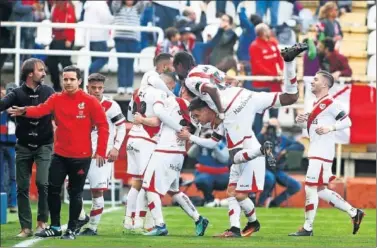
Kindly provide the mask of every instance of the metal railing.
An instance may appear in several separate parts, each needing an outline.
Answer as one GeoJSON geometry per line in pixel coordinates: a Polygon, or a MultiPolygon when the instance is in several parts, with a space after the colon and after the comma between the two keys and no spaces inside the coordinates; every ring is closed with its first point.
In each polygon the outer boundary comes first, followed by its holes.
{"type": "MultiPolygon", "coordinates": [[[[127,26],[113,25],[96,25],[80,23],[52,23],[30,22],[1,22],[1,27],[15,27],[15,48],[1,48],[1,54],[15,54],[15,83],[19,86],[20,78],[20,54],[35,54],[55,56],[69,55],[85,56],[105,57],[130,58],[149,58],[153,59],[154,56],[148,55],[143,55],[139,53],[124,53],[102,52],[98,52],[90,51],[90,38],[91,29],[100,29],[117,30],[132,31],[153,32],[157,32],[158,35],[157,40],[159,43],[163,41],[164,37],[164,33],[162,29],[158,27],[127,26]],[[77,51],[73,50],[51,50],[29,49],[21,49],[21,28],[43,28],[41,27],[76,29],[85,28],[85,43],[84,50],[77,51]]],[[[84,86],[85,86],[89,72],[89,64],[84,70],[84,86]]]]}

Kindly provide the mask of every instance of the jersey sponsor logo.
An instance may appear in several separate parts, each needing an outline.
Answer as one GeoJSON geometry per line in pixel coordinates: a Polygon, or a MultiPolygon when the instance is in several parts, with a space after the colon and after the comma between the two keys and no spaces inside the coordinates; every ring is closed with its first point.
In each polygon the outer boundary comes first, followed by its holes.
{"type": "Polygon", "coordinates": [[[239,106],[232,112],[235,114],[237,114],[241,112],[243,108],[247,105],[248,101],[251,99],[251,95],[249,95],[248,98],[241,102],[239,106]]]}
{"type": "Polygon", "coordinates": [[[128,144],[127,149],[127,151],[133,151],[137,153],[141,152],[140,151],[140,150],[134,147],[130,144],[128,144]]]}
{"type": "Polygon", "coordinates": [[[169,167],[171,170],[178,172],[180,172],[181,169],[179,164],[173,165],[175,164],[170,164],[169,167]]]}

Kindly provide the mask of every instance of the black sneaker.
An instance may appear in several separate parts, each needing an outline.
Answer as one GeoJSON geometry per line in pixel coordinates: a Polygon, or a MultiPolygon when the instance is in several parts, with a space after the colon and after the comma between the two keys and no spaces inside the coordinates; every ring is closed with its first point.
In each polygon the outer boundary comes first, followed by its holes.
{"type": "Polygon", "coordinates": [[[296,232],[295,233],[291,233],[287,236],[312,236],[314,235],[313,231],[309,231],[305,230],[303,227],[301,228],[296,232]]]}
{"type": "Polygon", "coordinates": [[[214,237],[227,238],[237,238],[242,237],[241,234],[240,229],[236,227],[231,227],[231,228],[226,230],[222,233],[214,236],[214,237]]]}
{"type": "Polygon", "coordinates": [[[62,237],[61,235],[61,239],[68,239],[72,240],[76,239],[75,233],[69,229],[68,228],[62,237]]]}
{"type": "Polygon", "coordinates": [[[244,229],[242,230],[241,234],[243,237],[247,237],[260,230],[260,224],[258,220],[257,220],[253,222],[248,222],[244,229]]]}
{"type": "Polygon", "coordinates": [[[37,233],[35,233],[35,236],[43,238],[52,237],[57,237],[62,235],[62,230],[57,230],[53,228],[49,227],[46,228],[41,231],[37,233]]]}
{"type": "Polygon", "coordinates": [[[77,225],[75,231],[75,235],[78,235],[80,232],[81,228],[89,222],[90,218],[88,215],[86,215],[84,220],[79,220],[77,221],[77,225]]]}
{"type": "Polygon", "coordinates": [[[360,225],[364,216],[365,216],[365,214],[362,210],[358,209],[357,210],[356,216],[352,218],[353,226],[353,234],[356,234],[358,231],[360,227],[360,225]]]}
{"type": "Polygon", "coordinates": [[[265,141],[262,147],[261,146],[261,151],[264,156],[265,154],[266,162],[271,168],[275,168],[276,166],[276,160],[273,154],[273,146],[272,142],[268,141],[265,141]]]}
{"type": "Polygon", "coordinates": [[[281,54],[284,59],[284,61],[289,62],[293,61],[298,55],[304,51],[308,50],[308,44],[306,43],[296,43],[295,45],[291,47],[285,48],[281,50],[281,54]]]}
{"type": "Polygon", "coordinates": [[[95,231],[89,228],[85,228],[82,232],[79,233],[80,236],[96,236],[97,234],[97,230],[95,231]]]}

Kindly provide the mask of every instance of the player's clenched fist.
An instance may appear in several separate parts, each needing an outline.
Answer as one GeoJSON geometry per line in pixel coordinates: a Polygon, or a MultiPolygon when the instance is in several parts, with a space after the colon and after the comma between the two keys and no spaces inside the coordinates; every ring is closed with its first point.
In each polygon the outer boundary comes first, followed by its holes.
{"type": "Polygon", "coordinates": [[[191,135],[187,127],[184,127],[181,131],[177,133],[177,136],[180,138],[178,139],[185,140],[189,140],[189,139],[191,135]]]}
{"type": "Polygon", "coordinates": [[[298,114],[296,118],[296,122],[299,123],[303,123],[307,121],[308,120],[308,116],[309,114],[307,113],[305,114],[298,114]]]}
{"type": "Polygon", "coordinates": [[[319,127],[315,129],[315,132],[320,135],[326,134],[333,130],[332,128],[326,127],[319,127]]]}
{"type": "Polygon", "coordinates": [[[142,124],[143,117],[140,113],[136,112],[134,115],[134,119],[133,123],[136,125],[142,124]]]}

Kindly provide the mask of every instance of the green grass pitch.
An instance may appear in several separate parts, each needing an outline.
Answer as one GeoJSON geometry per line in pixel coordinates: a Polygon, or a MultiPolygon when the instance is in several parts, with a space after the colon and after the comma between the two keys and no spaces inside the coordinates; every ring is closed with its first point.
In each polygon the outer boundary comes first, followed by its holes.
{"type": "MultiPolygon", "coordinates": [[[[100,247],[125,247],[129,246],[136,247],[375,247],[376,221],[376,209],[365,209],[366,214],[358,234],[353,236],[351,220],[347,214],[336,209],[319,209],[316,218],[314,229],[314,237],[287,237],[288,233],[295,231],[303,224],[304,214],[303,209],[283,208],[269,209],[257,208],[257,216],[261,224],[261,230],[249,238],[225,239],[211,237],[225,230],[228,226],[227,208],[199,208],[199,212],[211,221],[204,237],[195,237],[194,232],[194,223],[179,207],[167,207],[163,209],[169,233],[167,237],[148,237],[132,234],[123,234],[122,224],[124,212],[123,208],[103,215],[98,230],[98,236],[88,237],[82,237],[78,236],[76,240],[62,240],[55,238],[45,239],[33,245],[35,247],[61,247],[65,246],[80,247],[88,247],[93,246],[100,247]]],[[[14,237],[19,231],[19,224],[16,215],[8,214],[8,224],[1,225],[1,247],[8,247],[23,241],[14,237]]],[[[62,223],[67,223],[68,207],[64,204],[62,210],[62,223]]],[[[33,205],[33,217],[36,217],[35,205],[33,205]]],[[[245,224],[245,219],[242,215],[242,223],[245,224]]],[[[87,213],[90,207],[86,206],[87,213]]]]}

